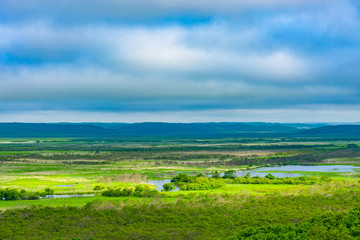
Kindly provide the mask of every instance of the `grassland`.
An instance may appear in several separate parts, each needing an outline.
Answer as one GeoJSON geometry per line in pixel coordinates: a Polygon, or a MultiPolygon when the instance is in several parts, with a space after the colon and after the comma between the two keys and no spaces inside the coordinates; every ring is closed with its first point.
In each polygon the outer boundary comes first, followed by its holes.
{"type": "MultiPolygon", "coordinates": [[[[36,216],[44,211],[52,212],[51,218],[60,221],[58,214],[69,214],[68,211],[78,211],[83,222],[87,213],[92,221],[103,221],[104,226],[103,230],[88,226],[81,230],[75,229],[59,230],[61,234],[47,235],[47,231],[55,226],[49,225],[47,229],[30,222],[29,226],[42,230],[26,239],[69,239],[76,237],[83,239],[144,238],[157,239],[161,238],[188,239],[224,238],[228,236],[240,236],[244,229],[261,224],[272,226],[272,222],[283,225],[295,224],[329,212],[337,213],[346,212],[360,205],[359,198],[359,171],[349,172],[283,172],[290,175],[295,173],[319,178],[330,177],[328,181],[321,181],[312,185],[264,184],[226,184],[222,188],[210,190],[163,192],[153,197],[122,197],[112,198],[101,196],[102,190],[93,190],[98,185],[101,189],[131,187],[150,180],[174,178],[179,172],[191,175],[202,174],[211,174],[216,171],[223,172],[230,170],[243,171],[249,170],[256,171],[258,167],[294,164],[335,164],[360,166],[360,147],[357,141],[336,141],[324,139],[165,139],[158,138],[136,139],[123,138],[119,139],[47,138],[37,139],[0,139],[0,189],[10,188],[23,189],[30,193],[40,192],[47,188],[53,189],[56,194],[95,194],[91,197],[77,197],[54,199],[0,201],[0,222],[10,229],[0,234],[0,239],[23,239],[25,235],[15,231],[19,226],[28,221],[36,221],[36,216]],[[144,217],[149,226],[142,225],[128,215],[124,218],[131,224],[127,227],[122,225],[114,230],[109,224],[117,220],[98,217],[108,211],[123,215],[125,210],[144,217]],[[198,213],[204,218],[198,221],[164,214],[164,211],[177,212],[184,216],[185,212],[198,213]],[[22,223],[11,224],[9,213],[15,216],[27,213],[35,218],[24,219],[22,223]],[[218,226],[218,220],[214,221],[205,211],[209,211],[230,224],[218,226]],[[166,225],[166,230],[160,230],[162,221],[170,221],[170,217],[174,221],[173,225],[166,225]],[[112,235],[105,235],[104,230],[117,231],[112,235]],[[214,234],[210,227],[219,228],[218,234],[214,234]],[[200,230],[200,226],[204,227],[204,235],[200,230]],[[241,212],[238,214],[230,214],[231,211],[241,212]],[[164,217],[154,217],[156,213],[164,217]],[[263,214],[270,211],[269,217],[263,214]],[[252,216],[251,222],[247,216],[252,216]]],[[[77,218],[74,214],[69,219],[77,218]]]]}

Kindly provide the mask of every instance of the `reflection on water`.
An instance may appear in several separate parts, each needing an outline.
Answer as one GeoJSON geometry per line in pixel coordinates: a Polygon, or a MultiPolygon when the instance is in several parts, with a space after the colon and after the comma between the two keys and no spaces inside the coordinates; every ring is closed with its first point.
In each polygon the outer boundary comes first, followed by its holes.
{"type": "Polygon", "coordinates": [[[92,197],[96,195],[94,194],[85,194],[83,195],[46,195],[46,197],[39,197],[42,199],[50,199],[65,198],[80,197],[92,197]]]}
{"type": "MultiPolygon", "coordinates": [[[[359,169],[360,167],[356,167],[351,165],[315,165],[311,166],[307,165],[284,165],[286,166],[271,167],[267,167],[257,168],[256,170],[248,171],[238,171],[234,174],[239,177],[245,177],[249,172],[251,177],[257,176],[261,177],[265,177],[266,175],[270,173],[276,177],[281,178],[290,177],[290,178],[303,176],[303,174],[297,173],[292,173],[297,171],[314,172],[355,172],[355,169],[359,169]],[[271,172],[273,171],[286,171],[284,172],[271,172]]],[[[154,185],[155,185],[157,190],[160,191],[163,189],[163,184],[170,183],[171,179],[164,179],[162,180],[152,180],[147,182],[154,185]]],[[[224,175],[224,173],[220,173],[220,177],[224,175]]],[[[179,188],[175,188],[177,189],[173,191],[179,191],[179,188]]],[[[207,177],[211,177],[211,174],[208,174],[207,177]]],[[[180,173],[182,172],[177,172],[180,173]]]]}
{"type": "MultiPolygon", "coordinates": [[[[254,176],[264,177],[271,172],[264,172],[246,171],[238,171],[234,174],[238,177],[244,177],[249,173],[250,173],[250,177],[256,177],[254,176]]],[[[304,175],[295,173],[288,172],[290,173],[270,173],[273,175],[278,178],[280,178],[291,177],[289,178],[302,176],[304,175]]],[[[223,175],[224,177],[224,173],[220,173],[221,178],[223,175]]],[[[205,176],[210,177],[213,176],[210,174],[205,176]]]]}
{"type": "Polygon", "coordinates": [[[286,166],[270,167],[265,167],[256,169],[256,171],[298,171],[319,172],[355,172],[355,169],[359,169],[360,167],[356,167],[351,165],[316,165],[312,166],[306,165],[284,165],[286,166]]]}
{"type": "MultiPolygon", "coordinates": [[[[172,181],[169,179],[163,179],[161,180],[152,180],[147,182],[154,185],[155,185],[157,190],[160,191],[163,189],[163,185],[166,183],[170,183],[172,181]]],[[[172,191],[178,191],[180,190],[177,186],[175,190],[172,191]]]]}
{"type": "MultiPolygon", "coordinates": [[[[236,174],[236,176],[241,177],[247,176],[245,175],[248,173],[252,174],[249,176],[253,177],[255,176],[264,177],[271,172],[264,172],[246,171],[237,171],[236,174]]],[[[288,172],[290,173],[270,173],[274,176],[278,178],[283,178],[288,177],[292,178],[293,177],[297,177],[304,176],[301,174],[294,173],[288,172]]]]}

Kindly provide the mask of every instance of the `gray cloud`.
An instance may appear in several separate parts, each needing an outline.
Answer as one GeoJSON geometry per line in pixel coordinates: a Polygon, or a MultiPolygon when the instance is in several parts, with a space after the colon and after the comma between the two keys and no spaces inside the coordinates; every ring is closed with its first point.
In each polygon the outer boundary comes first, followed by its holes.
{"type": "Polygon", "coordinates": [[[47,111],[145,111],[218,111],[229,109],[279,109],[302,106],[303,110],[308,106],[325,106],[358,104],[360,99],[360,68],[360,21],[359,12],[353,1],[287,1],[283,0],[227,1],[181,1],[90,1],[50,1],[30,0],[23,3],[5,0],[0,2],[0,78],[0,111],[40,110],[47,111]],[[186,16],[187,20],[171,21],[186,16]]]}

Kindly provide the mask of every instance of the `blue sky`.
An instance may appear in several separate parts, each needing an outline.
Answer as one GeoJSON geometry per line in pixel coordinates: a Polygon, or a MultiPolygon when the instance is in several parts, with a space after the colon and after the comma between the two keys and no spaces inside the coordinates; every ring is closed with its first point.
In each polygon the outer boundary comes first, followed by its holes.
{"type": "Polygon", "coordinates": [[[45,122],[84,122],[88,121],[121,122],[163,121],[178,122],[237,121],[292,122],[358,122],[360,118],[360,0],[225,0],[221,1],[209,0],[190,1],[186,0],[107,0],[60,0],[1,0],[0,5],[0,121],[45,122]]]}

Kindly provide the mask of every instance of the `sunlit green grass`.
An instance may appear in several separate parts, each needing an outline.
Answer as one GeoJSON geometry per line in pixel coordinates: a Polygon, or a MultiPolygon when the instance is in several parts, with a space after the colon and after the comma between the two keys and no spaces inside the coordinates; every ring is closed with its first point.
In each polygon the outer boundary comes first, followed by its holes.
{"type": "Polygon", "coordinates": [[[126,202],[128,204],[132,204],[152,202],[156,201],[173,202],[178,198],[174,197],[158,198],[159,199],[153,198],[146,198],[132,197],[134,196],[128,197],[122,197],[112,198],[100,196],[95,196],[91,197],[81,197],[59,198],[50,199],[28,200],[6,201],[0,201],[0,210],[6,210],[18,208],[25,208],[35,206],[43,206],[56,207],[69,206],[80,207],[85,205],[88,203],[95,201],[101,201],[105,204],[112,205],[117,205],[122,202],[126,202]]]}
{"type": "MultiPolygon", "coordinates": [[[[48,187],[54,189],[56,194],[99,193],[93,190],[96,185],[105,188],[131,186],[140,182],[122,181],[103,181],[104,178],[128,174],[140,174],[146,176],[147,180],[162,179],[169,179],[180,172],[191,174],[204,173],[209,174],[215,171],[241,170],[266,164],[261,163],[252,165],[232,166],[220,162],[221,157],[226,160],[242,156],[257,160],[265,160],[271,157],[287,157],[303,153],[309,153],[313,144],[318,147],[324,145],[324,150],[344,148],[349,142],[343,141],[286,141],[275,139],[252,140],[248,143],[232,142],[232,139],[185,140],[163,139],[142,139],[138,142],[125,139],[120,139],[109,142],[91,139],[63,138],[39,138],[25,139],[0,139],[0,159],[6,159],[0,165],[0,188],[20,188],[30,192],[42,191],[48,187]],[[290,146],[307,145],[310,149],[281,149],[281,146],[290,146]],[[181,164],[175,164],[166,160],[173,160],[171,156],[179,157],[181,164]],[[252,150],[232,150],[238,146],[250,146],[252,150]],[[269,150],[261,148],[265,146],[279,146],[279,149],[269,150]],[[198,150],[198,146],[209,146],[210,150],[198,150]],[[219,162],[213,165],[206,165],[210,161],[219,162]],[[81,160],[84,164],[73,164],[81,160]],[[87,162],[98,163],[86,165],[87,162]],[[181,149],[173,151],[174,147],[181,149]],[[196,165],[187,164],[196,162],[196,165]]],[[[302,185],[229,185],[221,189],[202,191],[196,191],[196,193],[222,194],[226,193],[235,194],[264,195],[273,193],[288,194],[296,194],[304,191],[310,187],[302,185]]],[[[328,172],[290,172],[311,176],[325,176],[343,180],[356,178],[359,172],[350,173],[328,172]]],[[[166,197],[175,197],[182,194],[193,194],[195,191],[166,193],[166,197]]],[[[338,161],[352,161],[360,158],[339,158],[338,161]]],[[[76,200],[60,200],[55,201],[72,201],[76,200]]],[[[315,164],[325,164],[320,162],[315,164]]]]}
{"type": "Polygon", "coordinates": [[[228,184],[224,187],[219,189],[206,190],[200,191],[179,191],[167,192],[165,196],[170,196],[174,197],[178,196],[196,194],[221,194],[242,195],[256,195],[260,196],[263,195],[276,193],[283,194],[298,194],[299,192],[303,192],[312,187],[309,185],[299,185],[271,184],[228,184]]]}

